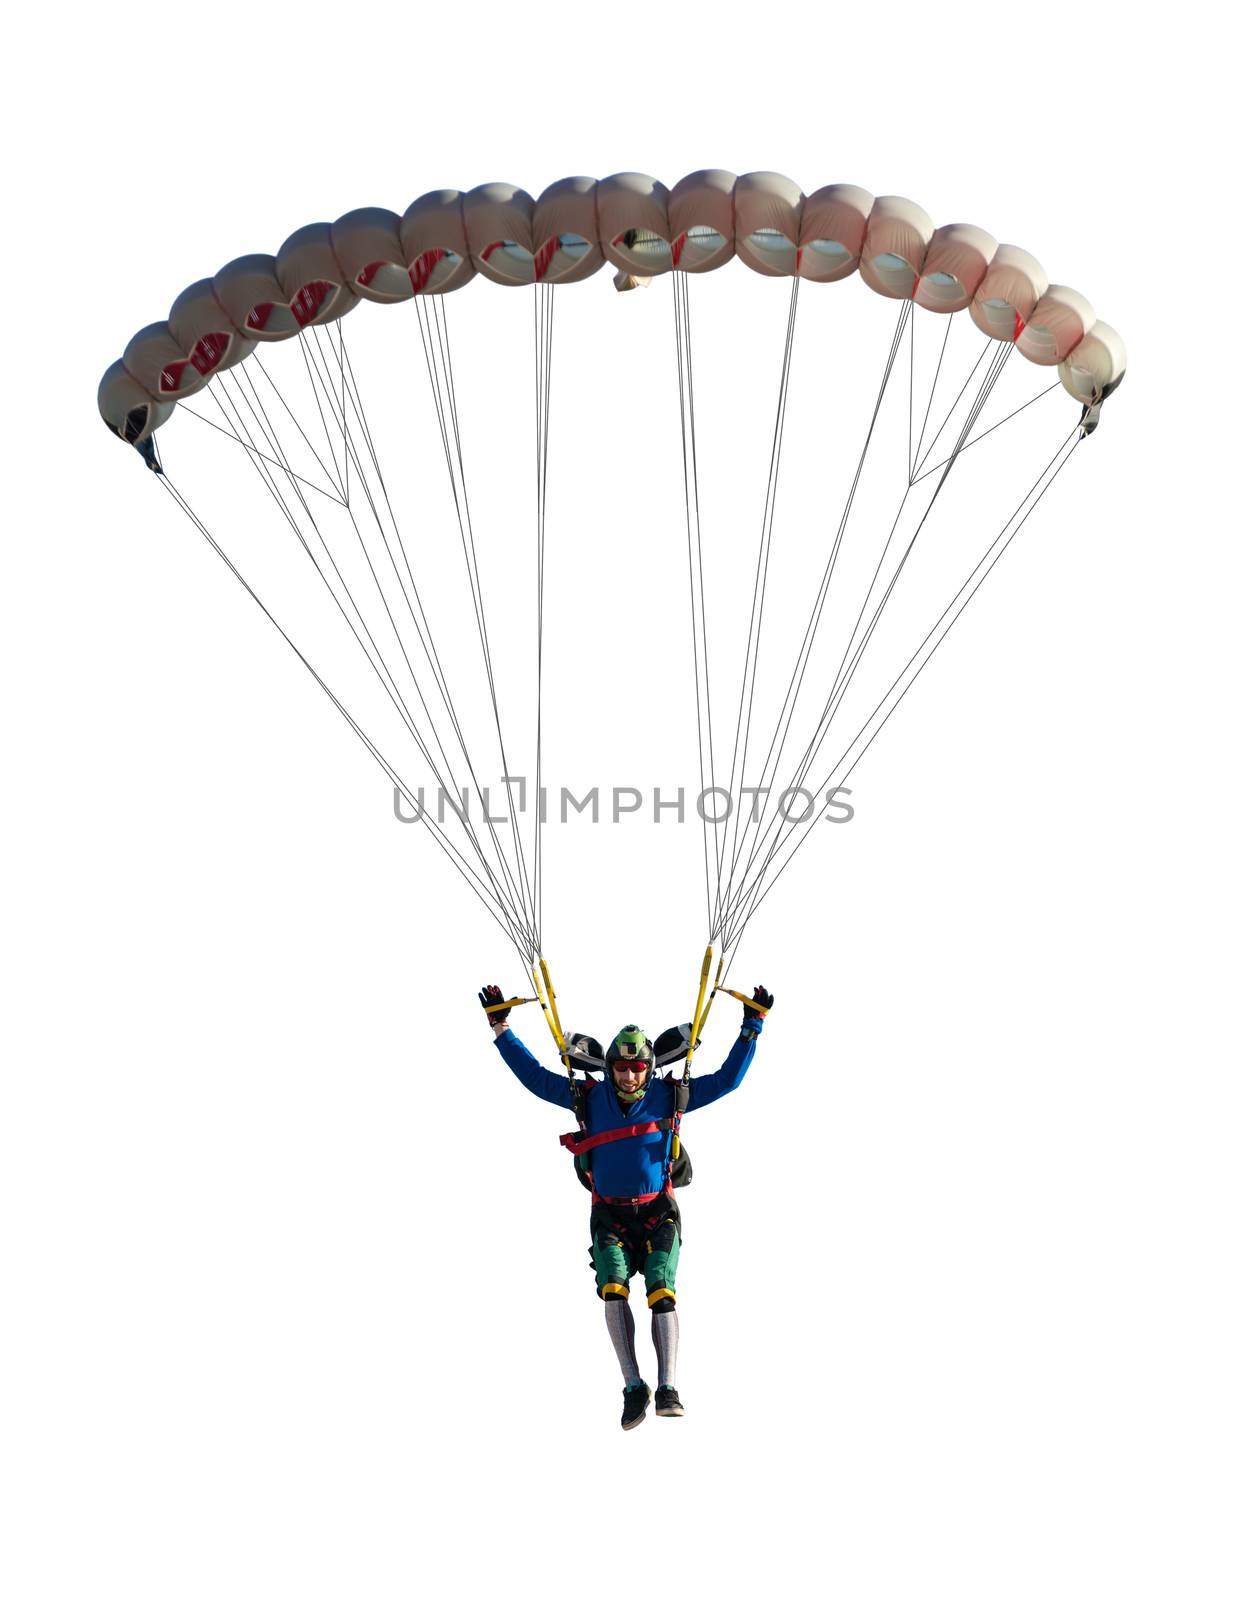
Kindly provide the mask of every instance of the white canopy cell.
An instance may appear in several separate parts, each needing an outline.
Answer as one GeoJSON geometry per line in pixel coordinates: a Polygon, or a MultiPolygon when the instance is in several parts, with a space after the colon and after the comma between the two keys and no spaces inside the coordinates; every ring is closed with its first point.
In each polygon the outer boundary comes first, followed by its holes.
{"type": "Polygon", "coordinates": [[[790,276],[796,273],[804,197],[798,184],[776,173],[756,172],[738,177],[734,193],[736,248],[739,258],[754,271],[766,276],[790,276]]]}

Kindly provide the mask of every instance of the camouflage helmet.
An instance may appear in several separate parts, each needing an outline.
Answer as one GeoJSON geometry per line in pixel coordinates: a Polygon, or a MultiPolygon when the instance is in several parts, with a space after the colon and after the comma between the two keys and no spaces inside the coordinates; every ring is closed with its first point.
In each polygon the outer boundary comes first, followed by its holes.
{"type": "Polygon", "coordinates": [[[605,1060],[609,1067],[619,1062],[652,1067],[654,1063],[654,1052],[650,1040],[638,1026],[630,1024],[621,1029],[607,1048],[605,1060]]]}

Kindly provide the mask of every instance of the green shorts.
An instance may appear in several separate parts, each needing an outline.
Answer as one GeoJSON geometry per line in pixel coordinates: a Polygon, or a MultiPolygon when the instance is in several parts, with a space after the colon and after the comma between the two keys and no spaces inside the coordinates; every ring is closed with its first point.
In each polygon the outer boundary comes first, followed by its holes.
{"type": "Polygon", "coordinates": [[[596,1203],[591,1214],[592,1244],[590,1254],[598,1295],[605,1299],[613,1295],[628,1299],[630,1279],[636,1271],[644,1276],[648,1306],[668,1297],[675,1302],[675,1281],[680,1248],[680,1217],[676,1203],[661,1196],[657,1202],[631,1210],[596,1203]]]}

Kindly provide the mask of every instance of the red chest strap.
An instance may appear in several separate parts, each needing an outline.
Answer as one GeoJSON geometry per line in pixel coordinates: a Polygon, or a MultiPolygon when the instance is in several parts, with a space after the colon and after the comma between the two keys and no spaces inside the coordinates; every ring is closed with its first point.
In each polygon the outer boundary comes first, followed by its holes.
{"type": "Polygon", "coordinates": [[[674,1124],[671,1118],[627,1125],[581,1137],[575,1132],[562,1135],[559,1142],[575,1156],[586,1152],[600,1145],[618,1141],[622,1139],[671,1130],[674,1124]]]}

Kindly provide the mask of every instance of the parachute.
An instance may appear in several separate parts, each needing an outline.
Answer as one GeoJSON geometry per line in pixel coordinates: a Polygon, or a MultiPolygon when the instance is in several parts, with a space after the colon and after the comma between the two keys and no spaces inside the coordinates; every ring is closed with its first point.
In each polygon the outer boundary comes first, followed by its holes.
{"type": "MultiPolygon", "coordinates": [[[[676,454],[684,502],[655,509],[666,536],[663,582],[688,568],[683,693],[695,716],[707,935],[720,957],[713,996],[747,926],[826,812],[804,815],[845,787],[855,767],[1084,438],[1126,372],[1123,342],[1077,291],[1052,283],[1035,257],[971,224],[938,226],[912,201],[837,183],[807,193],[780,174],[694,172],[671,188],[644,174],[564,178],[537,197],[504,183],[424,194],[402,214],[371,207],[298,229],[274,254],[245,255],[183,290],[164,319],[137,332],[99,386],[104,423],[146,459],[163,491],[200,532],[376,761],[535,978],[543,950],[545,647],[550,629],[576,629],[579,672],[589,673],[588,603],[549,613],[546,586],[557,294],[589,295],[603,266],[614,268],[616,318],[659,303],[666,366],[639,372],[653,414],[660,385],[674,428],[645,430],[643,448],[676,454]],[[533,436],[534,465],[524,488],[479,450],[452,329],[483,310],[532,332],[527,366],[499,355],[481,387],[533,436]],[[744,347],[749,467],[729,460],[726,511],[706,476],[723,432],[703,420],[708,392],[725,419],[743,343],[726,303],[754,298],[778,327],[762,355],[744,347]],[[219,444],[218,457],[183,479],[181,438],[192,428],[219,444]],[[789,534],[779,519],[797,456],[806,506],[789,534]],[[391,419],[372,404],[374,391],[393,389],[411,409],[391,419]],[[406,309],[356,323],[346,321],[363,303],[406,309]],[[527,293],[485,302],[473,279],[527,293]],[[433,816],[421,797],[426,779],[449,799],[433,816]],[[471,683],[481,715],[466,718],[461,682],[471,683]],[[793,542],[798,555],[782,573],[775,552],[793,542]],[[480,740],[492,747],[497,783],[478,755],[480,740]],[[485,493],[508,510],[479,512],[485,493]]],[[[640,469],[617,439],[615,482],[640,469]]],[[[705,964],[691,1046],[707,1009],[705,964]]]]}

